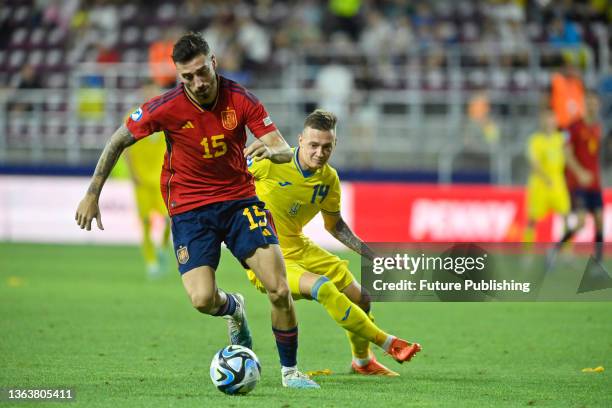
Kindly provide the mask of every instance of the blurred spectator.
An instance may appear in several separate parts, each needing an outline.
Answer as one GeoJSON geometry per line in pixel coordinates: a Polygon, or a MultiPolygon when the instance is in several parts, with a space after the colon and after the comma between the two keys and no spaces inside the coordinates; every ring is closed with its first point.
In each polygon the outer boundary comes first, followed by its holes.
{"type": "Polygon", "coordinates": [[[581,41],[581,36],[574,22],[557,17],[552,22],[550,26],[549,43],[554,46],[561,49],[574,47],[579,45],[581,41]]]}
{"type": "Polygon", "coordinates": [[[303,12],[308,12],[305,17],[310,19],[311,15],[312,1],[304,1],[294,7],[303,9],[299,11],[295,10],[292,11],[288,2],[282,2],[271,0],[255,0],[255,3],[251,12],[251,14],[256,23],[267,28],[282,26],[284,22],[291,14],[296,15],[304,15],[303,12]]]}
{"type": "Polygon", "coordinates": [[[388,0],[383,2],[380,6],[381,11],[387,19],[397,19],[414,14],[414,2],[411,0],[388,0]]]}
{"type": "MultiPolygon", "coordinates": [[[[43,84],[34,67],[29,64],[25,64],[20,70],[16,83],[14,85],[14,90],[34,90],[43,88],[43,84]]],[[[23,101],[14,96],[9,104],[9,110],[12,112],[21,112],[32,111],[35,107],[34,103],[28,102],[34,98],[28,98],[30,100],[23,101]]]]}
{"type": "Polygon", "coordinates": [[[97,53],[96,62],[101,64],[105,64],[116,63],[120,62],[120,55],[114,47],[100,43],[96,44],[97,53]]]}
{"type": "Polygon", "coordinates": [[[78,91],[77,98],[79,118],[87,120],[99,120],[104,117],[105,108],[106,94],[104,87],[104,78],[98,75],[90,75],[82,77],[81,86],[78,91]]]}
{"type": "Polygon", "coordinates": [[[287,17],[292,16],[299,16],[303,21],[305,26],[312,27],[316,27],[318,31],[322,25],[323,17],[323,12],[317,1],[318,0],[306,0],[304,1],[300,1],[293,9],[289,10],[287,17]]]}
{"type": "Polygon", "coordinates": [[[236,40],[236,33],[235,20],[233,14],[229,13],[220,13],[213,19],[203,32],[204,37],[208,43],[213,53],[218,56],[221,61],[227,49],[231,47],[236,40]]]}
{"type": "Polygon", "coordinates": [[[331,63],[324,66],[319,72],[316,78],[316,88],[320,96],[319,103],[320,108],[336,113],[339,119],[343,118],[347,118],[352,94],[354,87],[354,78],[353,73],[347,66],[334,63],[331,63]]]}
{"type": "Polygon", "coordinates": [[[560,50],[566,59],[574,59],[576,63],[583,64],[587,62],[589,55],[586,49],[582,48],[582,37],[576,23],[567,19],[557,17],[551,23],[549,35],[549,43],[555,48],[560,50]]]}
{"type": "Polygon", "coordinates": [[[312,21],[305,16],[300,14],[296,14],[291,16],[285,24],[275,34],[273,40],[273,48],[272,61],[279,66],[286,66],[294,57],[296,50],[315,49],[321,42],[323,36],[318,25],[312,23],[312,21]]]}
{"type": "Polygon", "coordinates": [[[430,27],[435,23],[435,17],[429,4],[425,2],[419,2],[416,7],[414,14],[412,17],[412,24],[418,32],[422,26],[430,27]]]}
{"type": "Polygon", "coordinates": [[[89,21],[92,27],[96,29],[98,41],[108,45],[116,43],[118,39],[120,18],[117,6],[110,0],[94,0],[93,4],[89,11],[88,16],[89,21]]]}
{"type": "Polygon", "coordinates": [[[510,22],[523,23],[525,20],[525,13],[520,1],[515,0],[490,0],[484,7],[484,11],[488,18],[494,20],[496,24],[505,24],[510,22]]]}
{"type": "Polygon", "coordinates": [[[165,31],[164,36],[161,40],[153,42],[149,48],[149,67],[153,81],[159,86],[163,88],[168,88],[176,85],[176,71],[171,57],[174,43],[179,39],[181,29],[177,27],[173,27],[165,31]]]}
{"type": "Polygon", "coordinates": [[[43,88],[42,82],[37,74],[35,67],[29,64],[25,64],[20,70],[19,76],[15,85],[15,88],[20,89],[34,89],[43,88]]]}
{"type": "Polygon", "coordinates": [[[251,72],[243,68],[243,53],[240,47],[236,44],[226,49],[222,59],[220,59],[219,66],[219,74],[238,82],[246,86],[251,83],[251,72]]]}
{"type": "Polygon", "coordinates": [[[264,65],[270,59],[271,45],[271,40],[267,32],[252,19],[246,12],[237,19],[237,44],[241,46],[243,51],[246,63],[250,66],[256,69],[264,65]]]}
{"type": "Polygon", "coordinates": [[[60,27],[64,33],[69,30],[72,18],[79,8],[80,4],[80,0],[50,0],[43,2],[47,4],[44,7],[43,21],[47,24],[60,27]]]}
{"type": "Polygon", "coordinates": [[[359,43],[362,52],[368,55],[373,55],[386,56],[390,54],[392,45],[394,41],[394,33],[393,28],[389,20],[384,18],[382,14],[376,10],[369,10],[366,15],[366,24],[360,36],[359,43]]]}
{"type": "Polygon", "coordinates": [[[328,9],[329,13],[327,27],[324,31],[332,34],[339,31],[347,33],[353,42],[358,42],[361,26],[359,13],[362,7],[362,0],[328,0],[328,9]]]}
{"type": "Polygon", "coordinates": [[[489,146],[494,146],[498,144],[500,135],[499,129],[497,125],[490,115],[491,111],[489,96],[486,90],[480,90],[473,94],[468,103],[468,117],[469,121],[466,129],[464,129],[464,145],[469,149],[476,149],[483,145],[483,140],[489,146]]]}
{"type": "Polygon", "coordinates": [[[414,42],[414,35],[411,22],[408,16],[404,15],[397,18],[394,29],[393,33],[394,37],[391,45],[393,54],[398,55],[404,54],[408,52],[413,46],[414,42]]]}

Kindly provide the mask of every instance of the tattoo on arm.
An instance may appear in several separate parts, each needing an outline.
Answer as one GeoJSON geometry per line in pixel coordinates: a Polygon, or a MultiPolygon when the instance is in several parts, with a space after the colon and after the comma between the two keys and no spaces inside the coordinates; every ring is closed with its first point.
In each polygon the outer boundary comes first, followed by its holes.
{"type": "Polygon", "coordinates": [[[333,236],[349,248],[363,256],[369,259],[373,259],[375,256],[373,251],[358,237],[354,233],[341,217],[337,222],[332,231],[330,231],[333,236]]]}
{"type": "Polygon", "coordinates": [[[111,137],[104,148],[99,159],[90,183],[87,193],[99,197],[103,186],[111,171],[124,149],[136,142],[134,137],[123,124],[111,137]]]}

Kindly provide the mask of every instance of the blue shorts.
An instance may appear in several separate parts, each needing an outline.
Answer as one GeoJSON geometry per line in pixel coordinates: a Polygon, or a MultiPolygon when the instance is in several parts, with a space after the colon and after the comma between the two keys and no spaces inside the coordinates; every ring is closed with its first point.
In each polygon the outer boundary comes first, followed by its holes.
{"type": "Polygon", "coordinates": [[[585,211],[594,212],[601,209],[603,207],[603,203],[602,194],[601,190],[591,190],[577,189],[571,191],[571,203],[572,211],[585,210],[585,211]]]}
{"type": "Polygon", "coordinates": [[[279,243],[277,236],[269,224],[269,218],[264,209],[264,203],[256,197],[251,198],[220,202],[207,205],[171,217],[174,247],[180,273],[183,274],[196,267],[207,266],[217,269],[220,260],[221,250],[221,243],[224,241],[234,256],[244,264],[244,260],[253,254],[257,248],[279,243]]]}

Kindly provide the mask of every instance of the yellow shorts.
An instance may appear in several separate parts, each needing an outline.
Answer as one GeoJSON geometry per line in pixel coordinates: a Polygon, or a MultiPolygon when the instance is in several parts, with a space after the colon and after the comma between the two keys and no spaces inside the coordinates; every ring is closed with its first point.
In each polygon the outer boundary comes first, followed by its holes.
{"type": "Polygon", "coordinates": [[[566,215],[570,209],[570,199],[567,190],[564,186],[552,188],[544,188],[530,184],[527,190],[527,209],[529,218],[538,221],[542,220],[551,211],[557,214],[566,215]]]}
{"type": "Polygon", "coordinates": [[[163,215],[167,215],[167,211],[158,185],[154,187],[152,186],[141,185],[135,187],[135,195],[138,212],[140,218],[145,218],[149,216],[151,212],[156,212],[163,215]]]}
{"type": "MultiPolygon", "coordinates": [[[[299,288],[300,279],[303,273],[307,272],[327,276],[341,292],[354,281],[354,277],[348,267],[348,261],[341,259],[311,242],[310,242],[297,250],[294,248],[282,252],[291,253],[290,257],[286,257],[285,261],[288,283],[294,299],[302,298],[299,288]]],[[[259,290],[264,293],[266,292],[264,286],[251,270],[247,270],[248,277],[252,284],[259,290]]]]}

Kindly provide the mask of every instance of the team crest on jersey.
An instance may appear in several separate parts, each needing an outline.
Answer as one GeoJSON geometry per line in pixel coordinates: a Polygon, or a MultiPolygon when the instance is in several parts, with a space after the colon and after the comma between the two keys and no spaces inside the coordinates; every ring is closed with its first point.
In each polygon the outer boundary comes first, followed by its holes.
{"type": "Polygon", "coordinates": [[[130,116],[133,121],[139,121],[141,118],[143,114],[143,112],[141,108],[139,107],[138,109],[133,112],[130,116]]]}
{"type": "Polygon", "coordinates": [[[178,250],[177,251],[177,259],[180,264],[185,264],[187,263],[189,259],[189,255],[187,247],[180,246],[178,250]]]}
{"type": "Polygon", "coordinates": [[[294,217],[297,216],[302,204],[301,202],[294,202],[290,208],[288,212],[290,216],[294,217]]]}
{"type": "Polygon", "coordinates": [[[221,118],[223,127],[227,130],[232,130],[236,128],[238,123],[237,124],[237,120],[236,111],[233,109],[229,109],[228,107],[228,109],[221,112],[221,118]]]}

